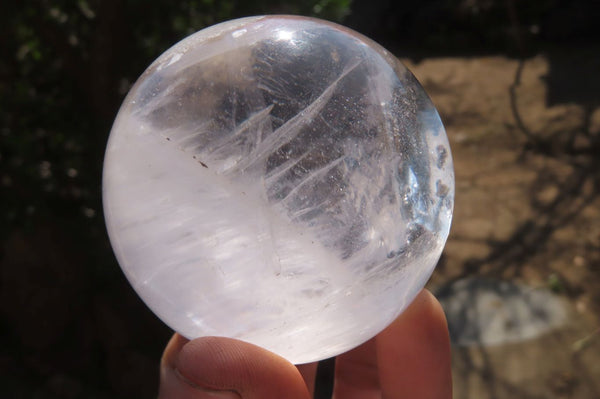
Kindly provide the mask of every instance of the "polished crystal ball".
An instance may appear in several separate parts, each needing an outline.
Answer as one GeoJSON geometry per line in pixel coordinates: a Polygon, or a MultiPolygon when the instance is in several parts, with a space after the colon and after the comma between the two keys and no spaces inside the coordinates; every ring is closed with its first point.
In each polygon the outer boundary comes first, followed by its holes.
{"type": "Polygon", "coordinates": [[[202,30],[173,46],[148,67],[126,97],[111,131],[104,164],[103,192],[106,223],[114,251],[128,280],[148,306],[170,327],[187,337],[226,336],[256,344],[299,364],[338,355],[372,338],[396,318],[424,286],[440,256],[448,233],[453,209],[454,177],[449,145],[437,111],[413,75],[383,47],[345,27],[316,19],[287,16],[268,16],[233,20],[202,30]]]}

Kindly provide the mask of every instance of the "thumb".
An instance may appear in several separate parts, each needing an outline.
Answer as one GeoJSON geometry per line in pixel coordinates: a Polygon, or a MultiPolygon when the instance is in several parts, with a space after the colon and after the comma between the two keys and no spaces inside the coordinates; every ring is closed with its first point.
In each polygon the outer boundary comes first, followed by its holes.
{"type": "Polygon", "coordinates": [[[190,341],[175,333],[165,350],[161,364],[159,399],[194,399],[215,398],[256,399],[269,398],[306,399],[310,397],[302,376],[295,366],[277,355],[259,347],[239,340],[217,337],[204,337],[190,341]]]}

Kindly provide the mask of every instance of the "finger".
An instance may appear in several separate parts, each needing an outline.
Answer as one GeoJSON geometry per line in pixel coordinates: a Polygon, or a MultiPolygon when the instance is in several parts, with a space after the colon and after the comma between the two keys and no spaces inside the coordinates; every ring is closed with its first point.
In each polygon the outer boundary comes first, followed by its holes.
{"type": "Polygon", "coordinates": [[[302,376],[304,380],[305,384],[310,395],[312,398],[314,395],[315,382],[318,364],[318,362],[309,363],[298,365],[296,367],[302,376]]]}
{"type": "Polygon", "coordinates": [[[266,350],[251,344],[229,338],[205,337],[187,342],[175,336],[168,345],[163,357],[159,395],[160,399],[180,398],[184,399],[229,398],[255,399],[272,398],[309,399],[309,394],[301,374],[296,367],[284,359],[266,350]]]}
{"type": "Polygon", "coordinates": [[[227,391],[221,392],[211,392],[211,390],[205,389],[182,376],[175,367],[177,357],[181,349],[190,341],[178,334],[174,334],[167,346],[163,354],[161,361],[161,371],[160,376],[159,399],[172,399],[176,398],[187,399],[216,398],[220,396],[223,398],[241,398],[234,392],[227,391]]]}
{"type": "Polygon", "coordinates": [[[190,341],[176,332],[171,338],[166,347],[161,360],[161,369],[170,364],[174,364],[175,358],[185,344],[190,341]]]}
{"type": "Polygon", "coordinates": [[[375,340],[371,339],[357,348],[336,357],[335,369],[334,390],[333,398],[346,399],[374,399],[381,398],[381,391],[378,377],[377,360],[375,346],[375,340]]]}
{"type": "Polygon", "coordinates": [[[384,398],[394,398],[431,399],[448,399],[452,397],[452,389],[450,355],[450,344],[447,323],[441,305],[429,291],[423,290],[406,310],[387,328],[376,337],[376,346],[380,381],[384,398]]]}

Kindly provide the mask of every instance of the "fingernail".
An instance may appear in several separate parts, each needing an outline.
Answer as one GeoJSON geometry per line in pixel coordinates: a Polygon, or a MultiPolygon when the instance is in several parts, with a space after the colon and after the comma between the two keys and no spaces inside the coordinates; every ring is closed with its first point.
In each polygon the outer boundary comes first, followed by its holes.
{"type": "Polygon", "coordinates": [[[242,399],[240,395],[237,392],[229,390],[216,390],[205,387],[197,384],[186,377],[176,368],[174,370],[178,378],[188,385],[202,392],[204,396],[208,398],[229,399],[242,399]]]}

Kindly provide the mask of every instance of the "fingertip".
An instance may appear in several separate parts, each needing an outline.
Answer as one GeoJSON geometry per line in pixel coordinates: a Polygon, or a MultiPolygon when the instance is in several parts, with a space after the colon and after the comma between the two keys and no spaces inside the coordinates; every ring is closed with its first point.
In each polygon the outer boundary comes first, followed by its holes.
{"type": "Polygon", "coordinates": [[[240,399],[241,397],[237,392],[225,390],[216,390],[200,385],[186,377],[178,368],[179,359],[183,350],[190,341],[176,332],[169,341],[163,353],[161,363],[159,393],[158,399],[171,399],[175,398],[182,399],[195,399],[210,398],[233,399],[240,399]]]}
{"type": "Polygon", "coordinates": [[[203,337],[187,342],[174,336],[165,351],[164,362],[167,368],[171,367],[175,374],[189,386],[193,386],[203,392],[207,391],[232,394],[248,399],[271,397],[280,397],[304,399],[309,397],[308,391],[301,374],[295,366],[275,354],[257,346],[238,340],[220,337],[203,337]]]}
{"type": "Polygon", "coordinates": [[[439,302],[433,294],[428,289],[422,289],[412,302],[397,319],[380,334],[381,339],[392,339],[399,336],[406,336],[423,342],[427,341],[430,346],[433,345],[449,349],[450,345],[448,326],[444,310],[439,302]]]}
{"type": "Polygon", "coordinates": [[[175,332],[167,344],[163,352],[161,360],[161,367],[169,366],[174,367],[174,363],[177,356],[183,346],[189,342],[189,340],[181,335],[175,332]]]}
{"type": "MultiPolygon", "coordinates": [[[[431,327],[431,331],[440,333],[440,337],[444,339],[449,338],[448,333],[448,327],[445,313],[440,303],[434,295],[427,289],[423,289],[415,298],[411,304],[405,311],[407,318],[418,317],[427,327],[431,327]]],[[[397,322],[401,322],[402,315],[398,318],[397,322]]]]}
{"type": "Polygon", "coordinates": [[[175,364],[178,371],[189,380],[201,386],[217,389],[234,389],[231,383],[245,385],[245,381],[250,378],[251,368],[247,366],[247,358],[242,347],[235,341],[227,338],[217,337],[203,337],[191,341],[182,347],[175,364]]]}
{"type": "Polygon", "coordinates": [[[445,314],[440,304],[429,290],[422,290],[407,309],[387,328],[376,338],[378,359],[382,389],[390,397],[433,398],[446,399],[452,397],[452,387],[449,334],[445,314]]]}

